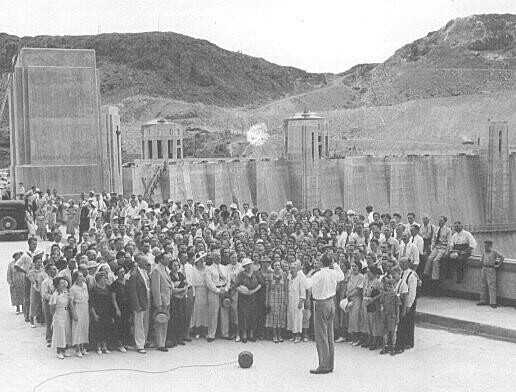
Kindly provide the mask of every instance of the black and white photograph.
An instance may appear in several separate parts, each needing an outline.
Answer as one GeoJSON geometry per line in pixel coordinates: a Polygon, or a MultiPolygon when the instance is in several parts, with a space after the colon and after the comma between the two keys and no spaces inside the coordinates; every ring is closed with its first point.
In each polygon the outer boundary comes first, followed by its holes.
{"type": "Polygon", "coordinates": [[[507,392],[515,389],[513,366],[516,360],[516,6],[515,0],[1,0],[0,8],[0,390],[4,392],[223,392],[358,391],[399,392],[507,392]]]}

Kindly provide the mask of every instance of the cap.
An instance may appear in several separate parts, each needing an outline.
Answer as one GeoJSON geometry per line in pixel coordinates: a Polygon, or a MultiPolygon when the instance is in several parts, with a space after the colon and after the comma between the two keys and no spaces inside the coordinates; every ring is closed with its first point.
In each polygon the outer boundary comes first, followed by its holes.
{"type": "Polygon", "coordinates": [[[350,210],[347,211],[347,215],[355,215],[355,212],[354,211],[350,209],[350,210]]]}
{"type": "Polygon", "coordinates": [[[233,203],[230,204],[230,209],[237,209],[238,208],[237,204],[233,203]]]}
{"type": "Polygon", "coordinates": [[[211,204],[209,205],[213,204],[212,200],[208,200],[207,199],[206,204],[211,204]]]}
{"type": "Polygon", "coordinates": [[[204,203],[203,205],[202,203],[198,205],[199,208],[203,208],[204,209],[205,208],[204,203]]]}
{"type": "Polygon", "coordinates": [[[286,206],[293,206],[293,205],[292,201],[287,201],[286,204],[286,206]]]}

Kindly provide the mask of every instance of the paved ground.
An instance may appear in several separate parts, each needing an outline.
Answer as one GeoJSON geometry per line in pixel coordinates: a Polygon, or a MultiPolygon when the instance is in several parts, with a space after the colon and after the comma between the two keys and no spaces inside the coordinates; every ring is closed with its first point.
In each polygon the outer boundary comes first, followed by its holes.
{"type": "Polygon", "coordinates": [[[503,306],[493,309],[489,306],[476,306],[477,301],[473,301],[456,298],[439,298],[426,297],[418,299],[417,310],[423,312],[468,321],[481,323],[503,328],[516,329],[516,309],[512,306],[503,306]]]}
{"type": "Polygon", "coordinates": [[[396,357],[384,356],[343,343],[336,345],[336,366],[334,374],[318,376],[309,374],[308,369],[315,367],[316,359],[315,345],[311,343],[294,344],[289,342],[275,345],[271,342],[241,343],[218,341],[210,344],[199,340],[187,346],[172,349],[169,353],[151,351],[145,356],[132,352],[99,356],[94,354],[81,359],[74,357],[58,361],[53,350],[45,347],[43,326],[31,330],[20,315],[18,317],[10,306],[5,276],[7,264],[13,251],[26,248],[25,242],[0,243],[0,361],[0,391],[32,391],[37,384],[49,377],[74,371],[116,368],[127,368],[160,371],[183,365],[198,365],[217,364],[236,360],[238,353],[245,349],[253,352],[256,364],[250,369],[239,369],[235,363],[219,367],[185,368],[170,373],[151,375],[127,372],[98,373],[72,375],[49,382],[36,391],[71,391],[75,392],[108,391],[196,391],[207,390],[211,392],[244,391],[335,391],[343,389],[369,391],[487,391],[514,390],[513,362],[516,357],[516,344],[422,328],[416,330],[416,348],[396,357]]]}

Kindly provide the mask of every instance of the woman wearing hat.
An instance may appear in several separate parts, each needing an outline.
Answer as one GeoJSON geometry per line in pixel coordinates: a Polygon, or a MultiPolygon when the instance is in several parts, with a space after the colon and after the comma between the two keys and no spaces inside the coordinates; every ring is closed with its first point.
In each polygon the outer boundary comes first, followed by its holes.
{"type": "Polygon", "coordinates": [[[195,255],[194,267],[192,271],[192,278],[194,298],[194,303],[191,321],[191,325],[196,339],[206,334],[207,330],[208,296],[208,290],[206,280],[206,272],[205,261],[206,253],[200,252],[195,255]]]}
{"type": "Polygon", "coordinates": [[[238,309],[238,316],[241,341],[246,344],[248,337],[250,341],[255,341],[254,334],[256,327],[256,317],[257,307],[256,294],[262,287],[263,281],[259,273],[253,270],[253,262],[248,258],[244,258],[242,261],[242,268],[245,269],[238,274],[233,287],[239,292],[238,309]]]}
{"type": "Polygon", "coordinates": [[[360,325],[361,325],[360,313],[362,306],[362,292],[364,285],[364,276],[361,274],[362,264],[358,257],[351,263],[351,272],[347,286],[347,291],[346,295],[348,302],[352,304],[349,309],[349,318],[348,333],[350,333],[352,338],[352,345],[356,346],[360,344],[361,329],[360,325]]]}
{"type": "Polygon", "coordinates": [[[70,356],[66,351],[67,346],[71,345],[72,340],[70,315],[69,312],[69,302],[70,302],[67,288],[68,284],[66,278],[62,277],[55,278],[53,283],[56,290],[52,295],[49,302],[50,310],[53,316],[52,327],[52,347],[55,347],[57,351],[57,356],[60,360],[70,356]]]}

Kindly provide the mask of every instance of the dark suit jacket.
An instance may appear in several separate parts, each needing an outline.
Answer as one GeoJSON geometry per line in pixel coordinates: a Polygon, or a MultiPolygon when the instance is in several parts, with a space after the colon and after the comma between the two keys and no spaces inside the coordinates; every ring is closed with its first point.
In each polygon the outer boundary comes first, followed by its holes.
{"type": "Polygon", "coordinates": [[[129,301],[130,310],[133,311],[149,310],[147,306],[148,305],[147,292],[145,282],[142,277],[139,271],[137,269],[130,277],[128,281],[128,286],[127,286],[129,301]]]}

